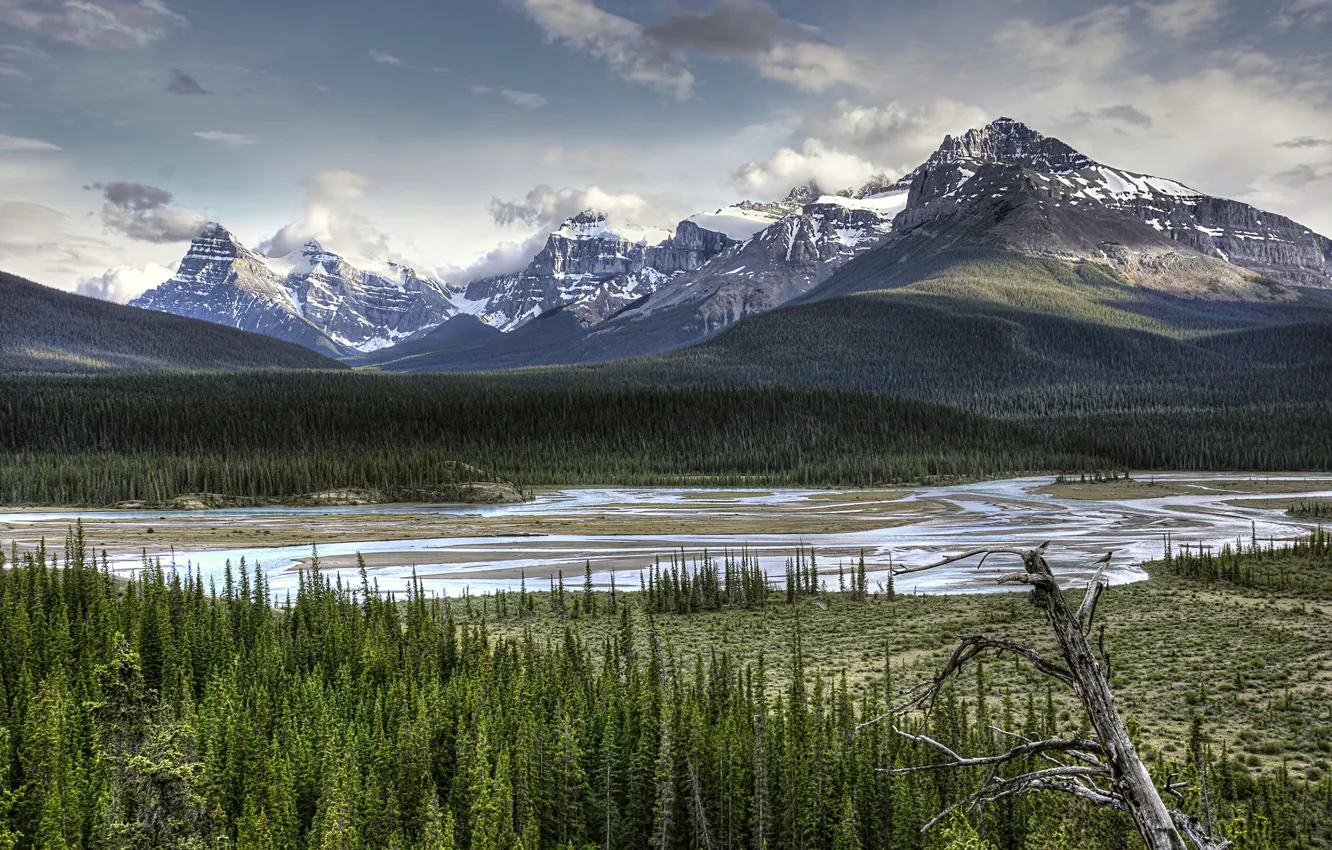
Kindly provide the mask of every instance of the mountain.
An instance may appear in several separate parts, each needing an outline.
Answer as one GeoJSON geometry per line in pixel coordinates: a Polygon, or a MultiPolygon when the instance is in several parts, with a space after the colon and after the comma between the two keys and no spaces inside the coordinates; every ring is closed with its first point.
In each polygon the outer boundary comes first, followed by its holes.
{"type": "Polygon", "coordinates": [[[480,281],[468,287],[467,299],[486,299],[477,316],[508,332],[480,343],[470,338],[462,345],[452,333],[442,333],[357,359],[360,363],[400,371],[464,370],[599,360],[665,350],[696,341],[746,315],[766,311],[810,290],[851,259],[873,249],[892,231],[892,218],[907,201],[906,185],[880,180],[855,191],[829,195],[813,184],[794,188],[784,200],[767,204],[748,201],[682,220],[673,236],[648,246],[644,240],[632,242],[606,227],[604,216],[587,212],[566,223],[522,274],[480,281]],[[561,311],[565,319],[531,325],[534,317],[561,311]],[[585,331],[578,334],[568,317],[574,317],[585,331]]]}
{"type": "Polygon", "coordinates": [[[1133,173],[1097,163],[1058,140],[1044,136],[1021,123],[1005,118],[956,138],[948,137],[931,158],[910,176],[910,198],[895,225],[905,241],[916,235],[937,236],[941,229],[965,222],[973,236],[1030,255],[1085,259],[1140,273],[1162,285],[1182,268],[1205,269],[1243,289],[1243,269],[1292,286],[1332,287],[1332,241],[1289,219],[1234,201],[1212,197],[1172,180],[1133,173]],[[1232,270],[1191,262],[1189,255],[1201,255],[1233,266],[1232,270]]]}
{"type": "Polygon", "coordinates": [[[893,230],[893,219],[908,202],[906,186],[872,184],[855,193],[825,194],[816,186],[797,187],[779,204],[763,206],[748,204],[717,212],[716,217],[744,215],[751,220],[765,213],[772,216],[772,221],[694,272],[677,277],[594,333],[603,338],[620,332],[632,336],[644,332],[666,348],[708,336],[748,315],[764,312],[811,291],[848,262],[882,244],[893,230]],[[644,328],[663,319],[672,328],[669,341],[644,328]]]}
{"type": "Polygon", "coordinates": [[[597,324],[633,302],[652,293],[675,276],[700,268],[734,242],[729,236],[688,219],[679,224],[674,233],[659,229],[611,226],[602,212],[586,211],[565,221],[561,227],[548,236],[545,246],[521,272],[475,280],[466,289],[467,310],[502,330],[511,330],[541,314],[559,308],[567,309],[588,327],[597,324]]]}
{"type": "Polygon", "coordinates": [[[193,241],[173,278],[130,302],[132,306],[196,318],[287,340],[327,354],[342,356],[384,348],[433,327],[458,311],[453,302],[458,293],[440,282],[393,262],[371,272],[357,267],[313,241],[287,256],[271,259],[245,247],[222,225],[210,222],[193,241]]]}
{"type": "Polygon", "coordinates": [[[294,344],[193,319],[132,308],[53,289],[0,272],[0,367],[0,371],[68,372],[135,371],[170,369],[282,368],[319,369],[342,368],[341,364],[294,344]]]}
{"type": "MultiPolygon", "coordinates": [[[[485,364],[528,365],[590,362],[667,351],[708,339],[741,319],[783,307],[870,292],[891,292],[899,300],[924,296],[960,306],[989,304],[1114,328],[1168,335],[1223,331],[1290,322],[1311,302],[1320,322],[1326,319],[1325,303],[1310,294],[1332,290],[1332,242],[1293,221],[1235,201],[1211,197],[1178,182],[1110,167],[1017,121],[1004,118],[956,137],[948,137],[923,165],[896,182],[880,180],[858,190],[829,194],[816,187],[798,187],[783,201],[770,204],[743,203],[690,220],[727,236],[734,242],[697,269],[679,274],[607,318],[589,326],[582,337],[546,347],[527,336],[519,346],[505,336],[463,352],[450,345],[415,348],[410,358],[385,358],[375,365],[413,370],[487,368],[485,364]]],[[[820,322],[864,303],[850,301],[833,310],[793,312],[800,321],[820,322]]],[[[813,339],[838,333],[838,328],[819,325],[795,336],[813,339]]],[[[745,334],[747,356],[760,357],[753,334],[745,334]]],[[[893,309],[872,310],[874,316],[917,315],[893,309]]]]}

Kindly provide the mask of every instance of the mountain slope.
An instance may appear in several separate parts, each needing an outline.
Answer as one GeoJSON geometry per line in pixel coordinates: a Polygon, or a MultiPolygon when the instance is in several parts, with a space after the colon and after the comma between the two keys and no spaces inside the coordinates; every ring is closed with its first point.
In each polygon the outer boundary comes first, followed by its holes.
{"type": "Polygon", "coordinates": [[[430,328],[457,311],[452,301],[457,294],[438,281],[417,275],[412,269],[390,263],[378,272],[361,269],[312,241],[286,257],[268,258],[250,250],[220,224],[210,223],[193,241],[173,278],[130,302],[134,306],[201,319],[288,340],[328,354],[347,355],[386,347],[430,328]]]}
{"type": "Polygon", "coordinates": [[[303,347],[272,338],[201,321],[114,304],[53,289],[0,272],[0,367],[0,371],[88,372],[175,369],[275,368],[332,369],[341,365],[303,347]]]}
{"type": "Polygon", "coordinates": [[[494,326],[509,331],[544,313],[565,308],[587,326],[597,324],[643,296],[649,295],[671,278],[705,265],[735,241],[720,231],[706,229],[693,220],[681,221],[673,233],[653,228],[623,228],[610,226],[604,213],[586,211],[568,220],[547,238],[545,246],[521,272],[476,280],[466,287],[467,310],[494,326]]]}

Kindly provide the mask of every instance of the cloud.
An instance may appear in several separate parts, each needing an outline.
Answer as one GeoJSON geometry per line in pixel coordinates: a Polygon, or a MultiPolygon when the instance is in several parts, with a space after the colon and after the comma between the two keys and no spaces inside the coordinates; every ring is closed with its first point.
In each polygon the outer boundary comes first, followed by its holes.
{"type": "Polygon", "coordinates": [[[828,147],[821,139],[806,139],[799,150],[788,147],[779,149],[768,160],[748,162],[733,171],[730,182],[740,191],[760,194],[783,193],[793,186],[811,183],[836,191],[846,188],[857,188],[882,173],[882,169],[874,163],[857,155],[828,147]]]}
{"type": "Polygon", "coordinates": [[[842,84],[863,87],[869,84],[867,64],[860,56],[843,48],[818,42],[785,41],[774,44],[770,50],[756,58],[756,66],[762,76],[788,85],[801,91],[819,93],[842,84]]]}
{"type": "Polygon", "coordinates": [[[1099,109],[1093,112],[1088,112],[1084,110],[1076,110],[1073,114],[1073,119],[1084,122],[1098,120],[1113,123],[1126,124],[1146,129],[1150,129],[1153,123],[1151,116],[1128,104],[1121,104],[1099,109]]]}
{"type": "Polygon", "coordinates": [[[191,76],[180,69],[172,68],[171,73],[171,78],[165,89],[169,93],[186,96],[201,96],[214,94],[214,92],[206,89],[191,76]]]}
{"type": "Polygon", "coordinates": [[[108,269],[99,276],[89,276],[78,281],[74,289],[77,294],[112,302],[124,304],[151,288],[155,287],[170,279],[174,274],[173,269],[150,262],[146,267],[120,266],[108,269]]]}
{"type": "Polygon", "coordinates": [[[300,181],[306,195],[302,217],[278,230],[272,237],[260,243],[258,250],[271,256],[283,256],[299,249],[310,240],[318,241],[325,248],[339,253],[354,261],[373,262],[393,261],[406,262],[405,258],[393,251],[388,238],[371,220],[353,211],[349,206],[369,195],[373,185],[368,175],[347,170],[329,170],[313,174],[300,181]]]}
{"type": "Polygon", "coordinates": [[[197,131],[192,134],[196,138],[234,148],[244,147],[254,144],[257,139],[253,136],[216,130],[209,131],[197,131]]]}
{"type": "Polygon", "coordinates": [[[369,56],[373,62],[401,67],[405,66],[403,60],[394,55],[384,52],[376,50],[369,50],[369,56]]]}
{"type": "Polygon", "coordinates": [[[140,0],[136,2],[122,2],[118,0],[0,0],[0,23],[54,40],[97,50],[111,50],[140,48],[166,36],[172,29],[188,24],[187,19],[172,10],[159,0],[140,0]]]}
{"type": "Polygon", "coordinates": [[[548,105],[549,99],[543,95],[506,88],[495,89],[485,85],[474,85],[471,90],[473,94],[480,95],[495,93],[511,104],[517,106],[530,109],[538,109],[548,105]]]}
{"type": "Polygon", "coordinates": [[[683,101],[692,96],[695,78],[668,49],[646,36],[644,28],[629,19],[604,11],[589,0],[521,0],[523,8],[551,42],[561,42],[582,53],[604,62],[619,76],[627,81],[649,86],[683,101]]]}
{"type": "Polygon", "coordinates": [[[38,203],[11,201],[0,203],[0,257],[6,270],[24,275],[39,282],[51,284],[60,282],[59,277],[71,269],[104,268],[116,262],[116,252],[109,243],[89,234],[77,221],[50,207],[38,203]]]}
{"type": "Polygon", "coordinates": [[[556,190],[547,185],[540,185],[529,191],[522,201],[505,201],[494,197],[488,207],[494,223],[505,226],[522,223],[539,226],[547,230],[553,230],[565,220],[581,212],[592,210],[627,223],[647,209],[647,201],[637,194],[608,192],[595,186],[580,190],[565,188],[556,190]]]}
{"type": "Polygon", "coordinates": [[[1273,22],[1278,27],[1284,29],[1300,25],[1311,26],[1325,23],[1332,18],[1332,0],[1289,0],[1279,11],[1273,22]]]}
{"type": "Polygon", "coordinates": [[[101,213],[102,222],[107,228],[137,240],[156,243],[187,241],[193,239],[208,221],[204,214],[171,207],[173,196],[169,191],[149,185],[128,181],[119,181],[107,184],[95,184],[89,188],[101,190],[105,201],[101,213]]]}
{"type": "Polygon", "coordinates": [[[785,22],[765,3],[754,0],[720,0],[712,10],[704,12],[688,10],[678,11],[661,24],[644,30],[646,36],[669,50],[692,49],[702,53],[721,54],[759,54],[767,52],[782,33],[790,34],[794,28],[785,22]]]}
{"type": "Polygon", "coordinates": [[[1300,137],[1277,143],[1276,147],[1298,149],[1322,147],[1332,147],[1332,139],[1307,136],[1300,137]]]}
{"type": "Polygon", "coordinates": [[[1149,22],[1156,30],[1175,38],[1184,38],[1194,34],[1222,17],[1225,11],[1224,3],[1220,0],[1168,0],[1168,2],[1148,3],[1140,4],[1146,10],[1149,22]]]}
{"type": "Polygon", "coordinates": [[[49,53],[29,43],[9,44],[0,45],[0,76],[23,77],[29,76],[17,63],[34,62],[39,62],[49,58],[49,53]]]}
{"type": "Polygon", "coordinates": [[[1133,43],[1123,28],[1130,15],[1128,8],[1106,6],[1069,20],[1045,24],[1026,19],[1015,20],[1001,26],[994,34],[992,41],[1006,59],[1026,65],[1030,70],[1063,73],[1075,68],[1080,73],[1100,71],[1114,66],[1127,55],[1133,43]]]}
{"type": "Polygon", "coordinates": [[[993,117],[981,107],[943,98],[911,108],[894,101],[879,105],[869,105],[843,100],[809,114],[794,130],[790,144],[767,161],[746,163],[732,175],[732,182],[748,191],[790,188],[783,183],[793,177],[796,183],[812,178],[833,189],[856,187],[861,175],[903,174],[923,162],[938,146],[942,138],[988,122],[993,117]]]}
{"type": "Polygon", "coordinates": [[[0,135],[0,152],[40,152],[61,151],[60,147],[52,143],[37,139],[4,135],[0,135]]]}
{"type": "Polygon", "coordinates": [[[513,105],[531,109],[542,108],[548,104],[548,98],[540,94],[524,92],[503,87],[500,91],[501,96],[513,105]]]}
{"type": "Polygon", "coordinates": [[[636,224],[648,217],[657,218],[650,202],[638,194],[609,192],[594,185],[585,189],[553,188],[546,184],[531,189],[521,200],[492,199],[489,206],[490,215],[496,224],[506,227],[524,227],[530,229],[530,235],[520,240],[506,240],[467,265],[442,268],[437,271],[443,279],[456,283],[466,283],[488,277],[512,273],[524,268],[543,247],[550,232],[556,229],[566,220],[582,212],[590,210],[605,214],[612,224],[636,224]]]}

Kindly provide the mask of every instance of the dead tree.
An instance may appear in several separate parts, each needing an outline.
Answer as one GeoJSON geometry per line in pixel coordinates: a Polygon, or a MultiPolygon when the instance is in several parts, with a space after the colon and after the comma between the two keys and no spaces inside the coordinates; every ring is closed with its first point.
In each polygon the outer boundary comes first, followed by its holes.
{"type": "MultiPolygon", "coordinates": [[[[1025,569],[1000,576],[998,582],[1031,585],[1030,601],[1044,612],[1059,644],[1063,663],[1048,659],[1027,645],[1004,638],[977,636],[964,639],[936,677],[901,694],[899,703],[866,724],[882,722],[916,709],[928,709],[944,685],[970,661],[986,652],[1009,653],[1028,661],[1039,672],[1068,686],[1080,700],[1094,731],[1089,738],[1055,736],[1047,740],[1029,740],[1008,730],[994,729],[1015,742],[1012,748],[998,756],[967,757],[924,735],[913,735],[894,727],[896,734],[938,751],[943,758],[938,764],[889,770],[896,774],[974,767],[989,768],[980,787],[940,813],[925,826],[926,831],[957,809],[972,808],[1029,791],[1042,790],[1062,792],[1130,814],[1149,850],[1224,850],[1232,846],[1229,840],[1211,838],[1198,819],[1174,807],[1167,806],[1138,755],[1116,706],[1109,682],[1109,659],[1104,650],[1104,626],[1100,631],[1100,661],[1089,642],[1098,603],[1108,583],[1102,569],[1095,574],[1077,611],[1071,609],[1045,560],[1044,545],[1034,550],[978,549],[928,565],[895,569],[895,575],[919,572],[980,556],[982,565],[989,556],[1013,556],[1021,559],[1025,569]],[[1011,778],[1003,774],[1008,764],[1034,758],[1041,763],[1039,768],[1011,778]]],[[[1181,783],[1170,783],[1164,790],[1182,804],[1181,783]]]]}

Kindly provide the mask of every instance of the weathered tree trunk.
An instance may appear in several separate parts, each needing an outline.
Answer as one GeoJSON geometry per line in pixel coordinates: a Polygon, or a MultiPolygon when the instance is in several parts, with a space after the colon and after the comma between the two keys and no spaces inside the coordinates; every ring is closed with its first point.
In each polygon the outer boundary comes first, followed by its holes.
{"type": "MultiPolygon", "coordinates": [[[[1074,681],[1075,692],[1081,700],[1108,757],[1114,790],[1122,796],[1149,850],[1189,850],[1174,820],[1137,753],[1118,711],[1108,681],[1108,671],[1103,671],[1096,659],[1084,628],[1090,629],[1090,616],[1083,622],[1081,617],[1070,609],[1043,556],[1037,550],[1023,554],[1027,574],[1011,576],[1010,580],[1033,584],[1032,602],[1046,612],[1074,681]]],[[[1098,593],[1094,585],[1087,593],[1098,593]]]]}

